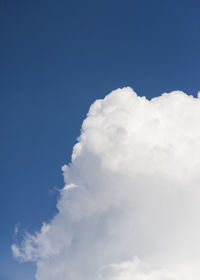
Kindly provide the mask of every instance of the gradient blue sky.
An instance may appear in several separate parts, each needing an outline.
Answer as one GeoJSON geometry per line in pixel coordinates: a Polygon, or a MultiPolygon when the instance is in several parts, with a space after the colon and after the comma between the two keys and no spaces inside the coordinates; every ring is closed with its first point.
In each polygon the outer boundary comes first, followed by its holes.
{"type": "Polygon", "coordinates": [[[20,264],[12,258],[10,247],[14,240],[14,228],[18,223],[20,232],[26,230],[33,231],[39,229],[42,222],[51,218],[56,212],[56,204],[57,194],[54,190],[55,186],[60,188],[64,185],[60,166],[69,162],[72,148],[80,131],[81,124],[91,103],[98,98],[102,98],[113,89],[129,85],[140,95],[144,95],[149,98],[159,95],[163,92],[179,89],[196,96],[197,92],[200,87],[199,67],[200,63],[200,1],[154,0],[93,1],[69,0],[54,1],[50,0],[0,0],[0,38],[1,42],[0,63],[0,86],[1,100],[0,104],[1,140],[0,148],[1,158],[0,217],[1,222],[0,239],[0,280],[34,280],[34,264],[20,264]]]}

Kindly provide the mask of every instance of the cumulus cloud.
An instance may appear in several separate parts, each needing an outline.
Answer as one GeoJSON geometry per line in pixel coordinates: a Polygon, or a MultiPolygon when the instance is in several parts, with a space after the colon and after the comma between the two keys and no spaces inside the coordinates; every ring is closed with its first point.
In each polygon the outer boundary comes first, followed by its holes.
{"type": "Polygon", "coordinates": [[[102,100],[96,100],[92,105],[82,126],[81,134],[73,150],[71,163],[62,167],[66,185],[62,189],[57,205],[58,213],[48,224],[44,223],[40,231],[33,234],[27,233],[22,243],[13,245],[12,249],[15,256],[24,261],[34,261],[37,265],[36,280],[43,280],[189,280],[199,280],[200,276],[199,262],[200,258],[200,127],[200,99],[188,95],[180,91],[165,93],[158,97],[148,100],[144,97],[139,97],[130,87],[114,90],[102,100]]]}

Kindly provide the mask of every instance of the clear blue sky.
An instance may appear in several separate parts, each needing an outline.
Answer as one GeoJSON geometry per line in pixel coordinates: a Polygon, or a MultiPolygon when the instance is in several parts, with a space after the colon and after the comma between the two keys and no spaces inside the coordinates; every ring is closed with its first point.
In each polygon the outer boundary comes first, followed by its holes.
{"type": "Polygon", "coordinates": [[[156,0],[103,0],[99,1],[65,0],[56,1],[48,0],[0,0],[0,38],[1,42],[0,61],[0,88],[1,100],[0,105],[1,139],[0,152],[1,156],[0,215],[1,224],[0,235],[0,280],[34,280],[34,266],[30,264],[20,264],[12,258],[10,247],[14,240],[14,227],[18,223],[21,231],[26,230],[33,231],[39,229],[42,222],[51,218],[56,211],[56,193],[50,194],[54,187],[60,188],[64,185],[60,167],[69,161],[72,148],[80,131],[81,124],[91,103],[116,88],[129,85],[133,87],[139,95],[145,95],[149,98],[159,95],[163,92],[179,89],[195,96],[200,88],[199,68],[200,64],[200,1],[156,0]]]}

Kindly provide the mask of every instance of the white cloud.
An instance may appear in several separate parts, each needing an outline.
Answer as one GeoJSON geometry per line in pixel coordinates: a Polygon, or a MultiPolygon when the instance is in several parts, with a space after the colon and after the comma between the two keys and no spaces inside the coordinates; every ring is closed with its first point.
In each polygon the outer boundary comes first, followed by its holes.
{"type": "Polygon", "coordinates": [[[32,235],[28,234],[20,246],[14,244],[12,248],[15,256],[25,261],[35,261],[37,265],[36,280],[174,280],[199,280],[200,276],[199,262],[200,256],[200,202],[200,124],[200,99],[189,96],[183,92],[177,91],[154,98],[150,101],[143,97],[138,97],[131,88],[124,88],[113,91],[102,100],[97,100],[91,107],[87,117],[83,123],[82,130],[78,143],[74,146],[71,163],[63,167],[64,180],[66,184],[57,203],[58,213],[48,225],[44,223],[40,231],[32,235]]]}

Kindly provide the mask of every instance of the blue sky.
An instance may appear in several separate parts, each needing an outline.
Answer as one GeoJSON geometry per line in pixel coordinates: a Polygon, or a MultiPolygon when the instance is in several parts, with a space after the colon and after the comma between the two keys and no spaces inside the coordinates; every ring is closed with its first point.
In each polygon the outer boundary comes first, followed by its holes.
{"type": "Polygon", "coordinates": [[[179,89],[195,96],[200,88],[199,70],[200,58],[200,22],[199,15],[200,5],[199,1],[161,1],[157,0],[91,1],[50,1],[44,0],[27,1],[0,0],[0,27],[1,39],[0,66],[1,118],[1,162],[0,217],[2,222],[0,237],[0,279],[13,280],[34,279],[34,266],[30,264],[20,264],[12,258],[10,247],[14,240],[14,228],[18,223],[20,232],[24,230],[33,231],[39,229],[44,220],[48,221],[56,212],[57,193],[53,190],[64,185],[60,166],[69,162],[72,148],[80,132],[81,124],[91,103],[98,98],[102,98],[113,89],[127,85],[133,87],[136,92],[149,98],[159,95],[163,92],[179,89]]]}

